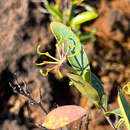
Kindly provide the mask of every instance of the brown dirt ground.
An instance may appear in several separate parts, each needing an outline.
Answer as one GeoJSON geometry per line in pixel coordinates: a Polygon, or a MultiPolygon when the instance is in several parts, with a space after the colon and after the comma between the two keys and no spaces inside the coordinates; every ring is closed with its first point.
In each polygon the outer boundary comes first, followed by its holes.
{"type": "MultiPolygon", "coordinates": [[[[89,130],[110,130],[111,128],[105,120],[101,113],[95,109],[91,103],[85,98],[80,96],[79,92],[75,88],[69,87],[67,77],[60,81],[57,77],[55,73],[50,74],[46,77],[41,76],[39,72],[39,68],[34,65],[33,61],[37,59],[36,50],[38,43],[42,46],[42,51],[49,51],[53,55],[55,55],[55,42],[50,30],[49,25],[49,21],[48,16],[40,13],[38,9],[41,5],[38,3],[33,3],[28,0],[20,0],[16,1],[12,0],[8,1],[2,0],[0,2],[0,130],[37,130],[40,129],[35,126],[43,121],[44,115],[41,110],[37,107],[33,105],[28,105],[28,100],[22,96],[14,93],[9,86],[9,82],[13,78],[13,74],[16,73],[20,82],[23,78],[30,89],[31,93],[36,100],[39,100],[39,93],[38,88],[40,87],[42,91],[43,99],[43,104],[48,111],[53,108],[57,105],[73,104],[77,104],[86,107],[87,102],[87,109],[90,114],[89,130]]],[[[116,100],[118,89],[118,85],[122,85],[126,83],[130,78],[130,37],[130,2],[127,0],[107,0],[97,1],[95,0],[95,4],[99,13],[99,17],[91,22],[86,23],[83,27],[85,31],[91,30],[93,28],[97,28],[97,41],[93,44],[87,44],[85,47],[91,66],[92,70],[101,80],[104,84],[105,89],[108,97],[109,104],[109,109],[114,109],[118,107],[116,100]]],[[[77,124],[75,123],[69,127],[74,130],[77,129],[77,124]]],[[[43,59],[40,56],[39,59],[43,59]]],[[[84,126],[82,129],[84,130],[84,126]]]]}

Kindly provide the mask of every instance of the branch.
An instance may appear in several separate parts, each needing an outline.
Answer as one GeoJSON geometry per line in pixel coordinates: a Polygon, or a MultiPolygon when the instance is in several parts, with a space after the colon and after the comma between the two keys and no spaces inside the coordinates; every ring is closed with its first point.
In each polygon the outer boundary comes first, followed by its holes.
{"type": "Polygon", "coordinates": [[[13,91],[22,95],[28,98],[31,103],[41,108],[45,114],[49,114],[48,113],[45,109],[42,104],[42,100],[41,89],[39,88],[40,97],[40,101],[38,101],[38,102],[34,100],[30,94],[29,88],[27,86],[24,80],[22,80],[22,81],[24,85],[25,89],[24,91],[23,87],[21,87],[20,83],[18,81],[16,76],[15,75],[16,85],[17,86],[13,86],[11,82],[9,82],[10,87],[12,87],[13,91]]]}

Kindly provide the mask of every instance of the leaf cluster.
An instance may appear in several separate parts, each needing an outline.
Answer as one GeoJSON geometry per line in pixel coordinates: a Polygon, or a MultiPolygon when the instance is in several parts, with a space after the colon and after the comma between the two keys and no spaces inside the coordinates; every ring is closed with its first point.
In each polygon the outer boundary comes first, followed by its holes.
{"type": "Polygon", "coordinates": [[[72,68],[74,73],[68,73],[67,75],[71,81],[71,85],[75,86],[79,91],[81,94],[85,96],[93,102],[98,109],[102,112],[109,123],[114,129],[121,128],[123,127],[123,123],[125,122],[128,129],[130,129],[130,105],[128,101],[126,100],[125,93],[130,99],[130,83],[129,83],[122,88],[118,95],[118,98],[119,108],[110,112],[108,110],[108,103],[105,91],[104,90],[103,84],[101,82],[95,74],[91,72],[88,59],[86,54],[83,48],[82,44],[80,44],[80,41],[74,33],[66,26],[62,24],[57,22],[53,22],[52,24],[51,22],[51,29],[58,43],[61,43],[59,44],[65,43],[64,45],[64,49],[65,53],[67,52],[67,48],[71,48],[68,53],[68,55],[72,55],[66,60],[68,60],[72,68]],[[115,114],[114,115],[119,117],[119,121],[115,124],[111,121],[109,117],[111,114],[115,114]]]}
{"type": "Polygon", "coordinates": [[[96,39],[93,35],[97,32],[95,31],[97,30],[93,29],[88,32],[82,33],[81,28],[81,24],[82,24],[86,22],[94,19],[98,17],[98,14],[95,8],[89,5],[83,0],[63,0],[65,1],[59,0],[55,0],[55,2],[54,3],[50,2],[50,4],[47,0],[43,0],[43,2],[44,8],[42,8],[40,9],[42,13],[47,13],[51,16],[50,17],[51,22],[59,22],[64,24],[71,28],[76,34],[79,38],[82,44],[85,44],[91,42],[91,43],[95,41],[96,39]]]}

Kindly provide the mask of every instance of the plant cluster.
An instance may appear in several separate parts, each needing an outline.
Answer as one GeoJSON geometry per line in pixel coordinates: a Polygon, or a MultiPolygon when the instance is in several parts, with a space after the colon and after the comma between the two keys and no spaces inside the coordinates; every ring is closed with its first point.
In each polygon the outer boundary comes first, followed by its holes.
{"type": "MultiPolygon", "coordinates": [[[[129,82],[120,90],[118,94],[118,98],[119,108],[112,111],[108,111],[108,103],[105,91],[101,82],[95,74],[91,72],[87,56],[79,40],[73,32],[66,26],[60,23],[56,22],[52,22],[51,25],[51,29],[57,41],[58,42],[56,46],[58,47],[59,59],[57,59],[49,54],[47,51],[47,53],[43,53],[39,51],[39,46],[38,49],[38,54],[47,56],[53,60],[54,60],[54,62],[50,61],[43,61],[42,63],[36,64],[38,65],[51,64],[55,66],[51,68],[46,68],[46,73],[44,73],[42,69],[40,71],[43,76],[47,76],[47,75],[50,71],[54,69],[58,72],[60,77],[61,77],[62,73],[60,72],[60,68],[61,66],[65,66],[67,67],[69,71],[66,76],[71,80],[70,84],[76,87],[82,95],[86,96],[89,99],[95,104],[96,108],[100,110],[103,114],[109,123],[114,129],[123,128],[124,121],[128,129],[130,129],[130,106],[129,102],[130,98],[130,82],[129,82]],[[109,117],[111,114],[115,114],[114,115],[119,117],[119,121],[115,124],[111,121],[109,117]],[[70,65],[68,65],[66,61],[68,61],[70,65]]],[[[11,83],[10,85],[14,90],[21,94],[25,96],[34,104],[40,107],[46,115],[44,122],[41,126],[41,127],[45,127],[48,129],[54,129],[63,127],[87,114],[86,110],[84,108],[77,106],[74,105],[66,106],[59,107],[55,109],[48,113],[46,111],[42,105],[41,101],[37,102],[31,97],[26,85],[26,91],[22,89],[18,82],[16,87],[13,87],[11,83]]],[[[41,98],[41,93],[40,96],[41,98]]]]}
{"type": "MultiPolygon", "coordinates": [[[[47,76],[49,72],[55,70],[59,75],[61,79],[63,76],[60,70],[64,65],[68,69],[68,73],[66,75],[70,80],[70,85],[76,87],[80,93],[90,100],[95,104],[96,108],[101,111],[109,123],[114,129],[123,128],[124,121],[128,129],[130,129],[130,102],[129,104],[130,96],[130,81],[120,90],[118,94],[118,98],[119,108],[112,111],[108,111],[108,103],[105,91],[103,85],[97,76],[93,73],[91,71],[88,59],[82,44],[85,42],[91,41],[94,39],[90,36],[96,32],[93,30],[87,33],[82,34],[80,30],[81,24],[85,22],[93,19],[97,17],[98,15],[95,9],[88,5],[82,2],[84,0],[65,0],[60,8],[60,5],[61,0],[55,0],[55,4],[51,4],[46,0],[43,1],[45,9],[41,11],[45,13],[49,12],[51,20],[56,22],[51,22],[50,26],[53,34],[56,38],[57,42],[56,46],[59,58],[53,57],[47,52],[40,52],[40,44],[37,48],[37,53],[40,55],[46,56],[52,60],[48,61],[44,61],[41,63],[36,63],[36,65],[51,65],[54,67],[47,67],[39,70],[43,76],[47,76]],[[112,122],[109,118],[111,114],[118,116],[118,120],[116,124],[112,122]],[[78,12],[76,7],[82,7],[88,11],[78,12]]],[[[25,96],[34,104],[40,107],[46,115],[45,119],[41,127],[44,127],[48,129],[55,129],[63,127],[80,118],[87,114],[86,110],[79,106],[71,105],[59,107],[55,109],[48,113],[46,111],[42,105],[41,101],[37,103],[31,96],[26,86],[26,91],[22,88],[17,81],[17,87],[14,88],[10,82],[10,85],[14,90],[25,96]]],[[[41,98],[41,93],[40,96],[41,98]]]]}
{"type": "MultiPolygon", "coordinates": [[[[56,62],[44,61],[37,65],[48,64],[55,64],[55,65],[51,70],[55,68],[56,69],[58,70],[59,74],[59,76],[61,76],[61,72],[59,71],[61,66],[62,65],[67,67],[70,72],[66,74],[72,82],[70,84],[74,86],[78,89],[81,94],[85,96],[93,102],[97,108],[98,109],[103,113],[105,117],[113,128],[115,129],[123,127],[123,122],[127,122],[125,123],[129,130],[130,126],[129,124],[130,118],[130,109],[130,105],[125,97],[125,92],[129,98],[130,94],[130,83],[129,83],[124,87],[121,90],[118,95],[118,101],[120,108],[116,109],[111,112],[108,111],[108,103],[105,91],[104,90],[103,84],[101,82],[95,74],[91,72],[88,59],[83,47],[76,35],[66,26],[60,23],[56,22],[52,22],[50,26],[53,33],[57,41],[57,42],[56,46],[60,48],[59,55],[60,59],[56,62]],[[109,117],[112,114],[116,114],[114,115],[119,116],[119,120],[117,124],[115,124],[111,121],[109,117]],[[68,61],[70,65],[68,65],[66,61],[68,61]]],[[[55,58],[51,56],[47,53],[44,53],[47,56],[54,60],[56,60],[55,58]]],[[[45,76],[46,75],[42,72],[46,70],[42,70],[41,68],[40,72],[45,76]]],[[[43,53],[39,53],[39,49],[38,51],[39,54],[43,54],[43,53]]],[[[47,68],[47,73],[49,72],[47,68]]]]}

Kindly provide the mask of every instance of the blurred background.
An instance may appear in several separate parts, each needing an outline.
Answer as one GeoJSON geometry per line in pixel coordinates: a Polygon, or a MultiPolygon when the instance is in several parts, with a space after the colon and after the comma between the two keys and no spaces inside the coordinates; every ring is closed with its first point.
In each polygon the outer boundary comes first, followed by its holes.
{"type": "MultiPolygon", "coordinates": [[[[29,104],[27,99],[21,95],[14,93],[12,89],[8,84],[14,79],[14,73],[16,73],[19,80],[24,79],[29,88],[34,99],[38,101],[39,99],[39,92],[38,88],[41,88],[42,92],[43,106],[49,111],[54,108],[58,105],[76,104],[81,106],[85,108],[87,103],[87,109],[90,114],[89,130],[108,130],[112,129],[104,118],[102,114],[85,98],[81,96],[79,92],[74,88],[69,86],[69,81],[67,77],[64,77],[61,81],[55,73],[51,73],[46,77],[44,77],[40,74],[39,69],[33,62],[37,59],[36,48],[38,44],[42,44],[42,51],[48,51],[54,56],[56,55],[56,51],[55,46],[56,41],[52,34],[49,26],[50,22],[49,15],[41,13],[38,9],[43,6],[41,2],[33,2],[29,0],[1,0],[0,3],[0,130],[39,130],[36,125],[42,123],[45,116],[41,109],[36,106],[29,104]]],[[[93,43],[88,43],[85,47],[86,52],[90,61],[91,69],[101,80],[104,85],[107,94],[109,105],[110,110],[114,109],[118,107],[117,100],[118,86],[124,85],[130,78],[130,2],[127,0],[86,0],[87,3],[95,7],[98,11],[99,17],[82,25],[83,31],[89,31],[93,28],[97,30],[96,35],[96,41],[93,43]]],[[[68,127],[73,130],[77,130],[76,124],[73,124],[68,127]]]]}

